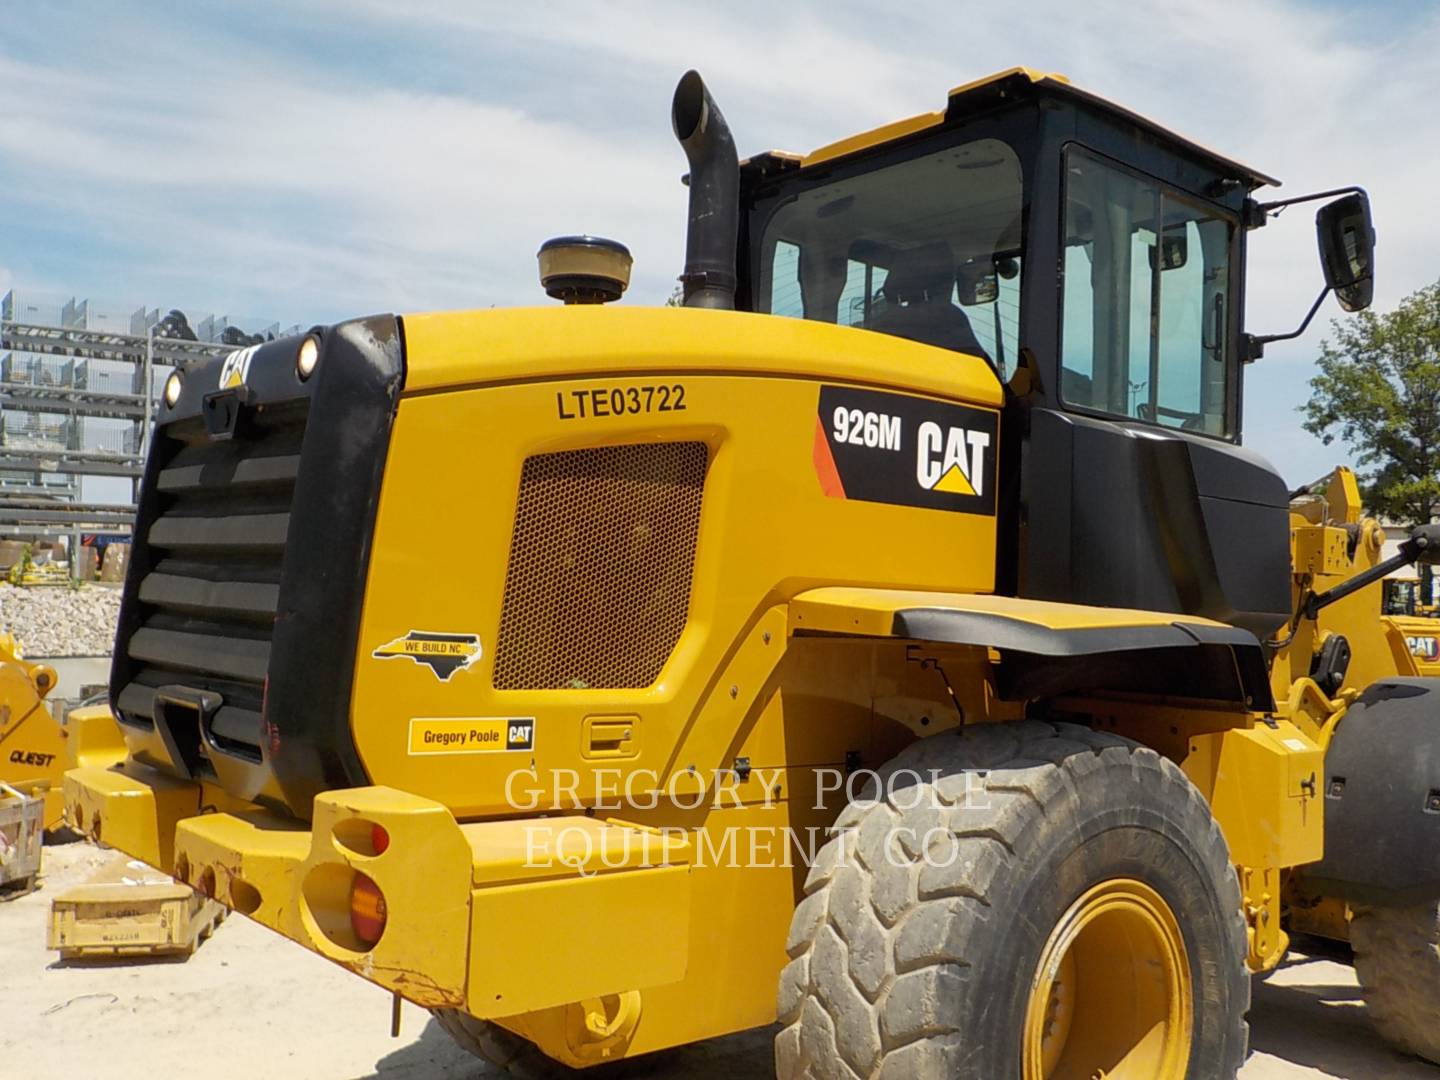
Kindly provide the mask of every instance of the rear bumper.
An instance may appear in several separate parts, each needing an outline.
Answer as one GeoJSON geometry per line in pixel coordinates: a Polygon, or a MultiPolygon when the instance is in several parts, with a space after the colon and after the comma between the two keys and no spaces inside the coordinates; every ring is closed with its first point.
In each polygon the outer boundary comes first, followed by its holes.
{"type": "Polygon", "coordinates": [[[161,868],[290,939],[423,1006],[458,1008],[482,1018],[510,1017],[679,981],[686,972],[690,913],[690,844],[682,835],[576,816],[459,824],[443,805],[394,789],[368,786],[318,795],[310,825],[253,808],[210,813],[211,790],[129,763],[117,769],[79,768],[65,774],[66,819],[109,844],[161,868]],[[350,927],[350,888],[357,872],[372,878],[384,896],[388,922],[377,944],[367,949],[350,927]],[[375,854],[371,840],[376,825],[389,837],[384,853],[375,854]]]}

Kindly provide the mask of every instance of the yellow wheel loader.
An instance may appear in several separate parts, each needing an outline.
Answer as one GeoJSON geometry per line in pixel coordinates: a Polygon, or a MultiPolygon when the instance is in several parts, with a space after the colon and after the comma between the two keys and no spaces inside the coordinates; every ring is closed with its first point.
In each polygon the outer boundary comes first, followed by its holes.
{"type": "Polygon", "coordinates": [[[1351,910],[1378,1020],[1396,1044],[1438,1060],[1435,898],[1440,895],[1440,683],[1418,678],[1403,635],[1377,618],[1384,574],[1440,554],[1440,530],[1420,530],[1388,561],[1348,470],[1296,505],[1276,470],[1240,445],[1245,366],[1280,336],[1247,332],[1243,309],[1246,248],[1281,206],[1325,198],[1316,218],[1325,288],[1351,311],[1371,302],[1373,230],[1360,188],[1265,203],[1253,193],[1274,181],[1054,76],[1018,68],[954,89],[940,108],[802,155],[771,152],[740,161],[720,110],[693,71],[677,87],[672,122],[690,163],[688,249],[679,308],[607,306],[628,284],[629,252],[613,241],[568,236],[540,249],[541,276],[554,308],[375,316],[256,346],[170,377],[148,460],[110,680],[129,760],[66,774],[69,820],[435,1015],[461,1043],[520,1076],[554,1076],[778,1021],[777,1076],[1024,1078],[1233,1076],[1246,1055],[1250,976],[1280,962],[1295,915],[1351,910]],[[433,553],[432,538],[454,534],[475,554],[461,571],[433,553]]]}
{"type": "Polygon", "coordinates": [[[1426,676],[1440,675],[1440,623],[1436,622],[1434,617],[1418,617],[1394,616],[1389,618],[1404,636],[1419,673],[1426,676]]]}
{"type": "Polygon", "coordinates": [[[1419,579],[1406,577],[1392,577],[1383,582],[1382,616],[1391,621],[1400,629],[1414,658],[1419,673],[1427,676],[1440,675],[1440,626],[1434,606],[1419,604],[1420,584],[1419,579]]]}

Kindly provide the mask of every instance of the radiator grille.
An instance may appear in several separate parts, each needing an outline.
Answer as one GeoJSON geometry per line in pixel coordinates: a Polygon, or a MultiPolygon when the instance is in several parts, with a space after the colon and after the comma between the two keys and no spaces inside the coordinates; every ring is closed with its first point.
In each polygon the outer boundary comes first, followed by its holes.
{"type": "Polygon", "coordinates": [[[676,644],[686,622],[708,454],[702,442],[668,442],[605,447],[533,456],[523,466],[495,659],[494,684],[498,689],[643,688],[653,684],[676,644]]]}
{"type": "Polygon", "coordinates": [[[261,761],[261,714],[285,545],[307,414],[306,402],[266,409],[231,440],[212,442],[198,418],[168,426],[155,452],[165,455],[155,480],[156,512],[152,520],[137,523],[137,536],[149,549],[149,567],[137,587],[140,621],[127,641],[118,642],[130,661],[129,676],[116,701],[122,722],[152,727],[156,689],[174,685],[218,693],[224,701],[211,721],[211,733],[218,747],[252,761],[261,761]]]}

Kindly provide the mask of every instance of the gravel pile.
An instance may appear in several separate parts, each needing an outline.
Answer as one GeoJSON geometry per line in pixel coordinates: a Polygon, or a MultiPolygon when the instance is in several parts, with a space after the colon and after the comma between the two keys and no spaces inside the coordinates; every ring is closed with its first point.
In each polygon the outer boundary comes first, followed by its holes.
{"type": "Polygon", "coordinates": [[[17,587],[0,583],[0,632],[12,633],[23,647],[27,657],[36,658],[109,655],[112,650],[122,591],[117,586],[85,585],[78,589],[50,586],[17,587]]]}

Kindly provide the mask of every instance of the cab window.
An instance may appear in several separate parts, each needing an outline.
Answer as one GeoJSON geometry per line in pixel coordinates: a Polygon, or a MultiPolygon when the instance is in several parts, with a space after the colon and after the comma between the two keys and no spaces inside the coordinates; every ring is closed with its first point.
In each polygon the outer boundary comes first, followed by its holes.
{"type": "Polygon", "coordinates": [[[998,139],[979,139],[806,189],[779,206],[766,222],[760,241],[758,309],[772,314],[818,320],[891,334],[985,358],[1006,376],[1015,366],[1019,328],[1023,202],[1022,169],[1014,149],[998,139]]]}
{"type": "Polygon", "coordinates": [[[1215,211],[1147,177],[1118,168],[1074,146],[1067,151],[1065,200],[1061,395],[1068,405],[1121,417],[1218,436],[1231,435],[1229,386],[1232,377],[1230,287],[1234,223],[1215,211]]]}

